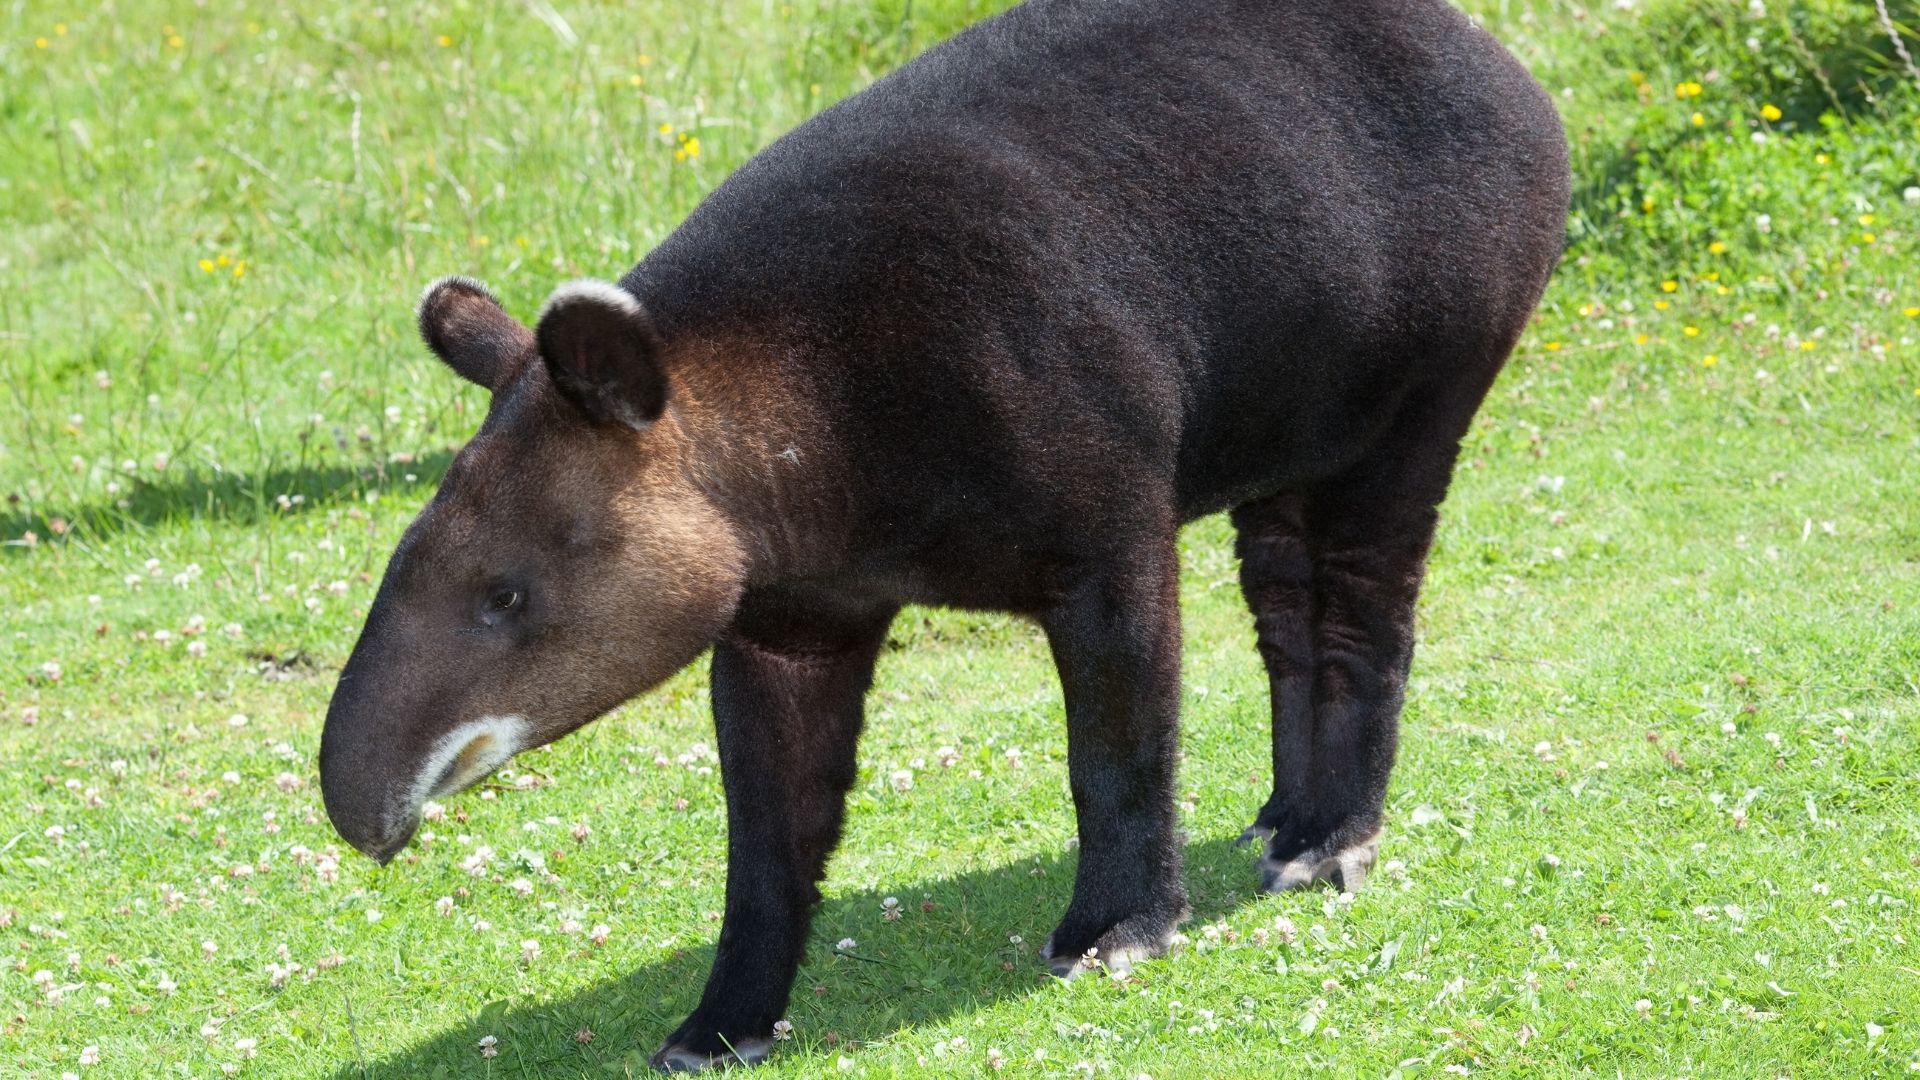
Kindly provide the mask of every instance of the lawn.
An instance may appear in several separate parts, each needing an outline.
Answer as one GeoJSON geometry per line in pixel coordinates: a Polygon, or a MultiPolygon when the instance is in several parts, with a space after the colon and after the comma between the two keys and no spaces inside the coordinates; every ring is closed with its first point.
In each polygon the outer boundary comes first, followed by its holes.
{"type": "MultiPolygon", "coordinates": [[[[1567,121],[1578,178],[1566,263],[1471,435],[1434,553],[1381,865],[1362,894],[1257,895],[1252,854],[1230,846],[1268,791],[1266,688],[1221,520],[1186,531],[1183,815],[1194,913],[1177,954],[1116,980],[1051,981],[1035,952],[1066,903],[1074,861],[1060,694],[1036,629],[1012,619],[918,610],[903,615],[878,675],[847,834],[769,1075],[1253,1076],[1871,1076],[1920,1070],[1920,87],[1864,1],[1468,2],[1550,88],[1567,121]]],[[[627,1076],[697,1001],[722,907],[724,816],[701,666],[447,804],[413,848],[384,870],[340,845],[322,814],[314,763],[325,705],[392,545],[486,405],[417,344],[410,307],[422,283],[451,271],[484,277],[523,319],[560,280],[620,274],[754,149],[1002,0],[842,0],[394,5],[22,4],[0,20],[0,743],[0,1075],[32,1077],[627,1076]]]]}

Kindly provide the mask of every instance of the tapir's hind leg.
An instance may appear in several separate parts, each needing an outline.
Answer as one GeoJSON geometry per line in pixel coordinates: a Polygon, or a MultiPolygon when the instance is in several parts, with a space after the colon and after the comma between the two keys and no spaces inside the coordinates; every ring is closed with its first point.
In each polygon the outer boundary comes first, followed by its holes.
{"type": "Polygon", "coordinates": [[[1346,891],[1358,889],[1376,859],[1386,791],[1395,755],[1399,714],[1413,647],[1415,605],[1437,517],[1471,410],[1431,403],[1411,410],[1367,457],[1333,480],[1245,504],[1234,511],[1243,591],[1254,614],[1259,648],[1268,668],[1272,698],[1274,791],[1243,840],[1265,839],[1261,888],[1276,892],[1325,880],[1346,891]]]}
{"type": "Polygon", "coordinates": [[[1068,728],[1068,764],[1080,842],[1074,890],[1068,910],[1044,949],[1054,973],[1066,978],[1098,966],[1118,975],[1139,959],[1162,954],[1188,910],[1181,875],[1181,848],[1174,829],[1180,654],[1177,559],[1171,522],[1164,533],[1093,567],[1062,602],[1042,618],[1063,686],[1068,728]]]}

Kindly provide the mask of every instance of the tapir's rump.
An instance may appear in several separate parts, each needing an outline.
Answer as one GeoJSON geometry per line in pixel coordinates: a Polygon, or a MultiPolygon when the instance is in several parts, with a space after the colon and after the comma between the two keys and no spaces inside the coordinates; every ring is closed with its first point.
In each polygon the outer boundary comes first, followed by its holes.
{"type": "Polygon", "coordinates": [[[1568,202],[1566,147],[1551,101],[1500,46],[1441,0],[1031,0],[973,28],[787,134],[743,167],[619,283],[563,286],[529,330],[471,280],[438,282],[420,309],[424,337],[457,373],[493,391],[490,415],[397,551],[329,711],[320,765],[329,816],[359,849],[385,859],[408,843],[422,801],[458,787],[512,753],[563,736],[712,648],[712,696],[730,827],[727,908],[706,993],[653,1061],[673,1070],[765,1058],[783,1012],[855,770],[864,694],[894,614],[911,602],[1018,612],[1043,626],[1061,678],[1079,846],[1072,903],[1043,951],[1055,974],[1126,970],[1165,949],[1186,910],[1174,808],[1180,653],[1176,530],[1195,516],[1231,511],[1243,586],[1272,691],[1272,791],[1244,838],[1260,842],[1260,887],[1361,886],[1379,847],[1420,579],[1462,435],[1529,318],[1560,252],[1568,202]]]}

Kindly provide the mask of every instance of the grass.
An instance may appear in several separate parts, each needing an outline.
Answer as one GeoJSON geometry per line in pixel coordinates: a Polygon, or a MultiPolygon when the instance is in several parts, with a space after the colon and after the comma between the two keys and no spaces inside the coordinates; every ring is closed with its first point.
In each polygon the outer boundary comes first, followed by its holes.
{"type": "MultiPolygon", "coordinates": [[[[1360,896],[1256,897],[1250,856],[1229,846],[1266,793],[1266,695],[1222,522],[1200,522],[1185,535],[1188,946],[1125,982],[1051,983],[1034,952],[1064,905],[1074,864],[1059,693],[1034,629],[1007,619],[915,610],[902,619],[878,679],[848,833],[770,1075],[977,1073],[1044,1075],[1886,1076],[1920,1067],[1920,520],[1914,495],[1920,451],[1920,191],[1920,95],[1865,4],[1810,0],[1576,6],[1559,0],[1474,0],[1468,5],[1553,89],[1568,121],[1579,182],[1568,258],[1536,323],[1473,431],[1433,560],[1382,869],[1360,896]]],[[[694,1003],[711,953],[723,882],[723,810],[699,670],[451,802],[434,835],[386,870],[341,850],[321,814],[313,767],[321,714],[389,549],[485,405],[413,342],[409,304],[423,281],[456,270],[487,278],[523,317],[563,278],[620,273],[759,144],[1000,3],[993,0],[362,6],[336,2],[223,14],[186,2],[65,9],[33,0],[0,18],[0,539],[0,942],[0,1073],[24,1076],[626,1076],[694,1003]]]]}

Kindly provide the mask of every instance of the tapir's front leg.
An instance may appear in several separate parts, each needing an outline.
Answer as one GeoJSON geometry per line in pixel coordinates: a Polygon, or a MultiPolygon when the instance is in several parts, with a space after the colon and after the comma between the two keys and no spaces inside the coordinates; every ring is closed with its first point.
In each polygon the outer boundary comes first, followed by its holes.
{"type": "Polygon", "coordinates": [[[840,835],[845,795],[856,778],[855,750],[875,658],[896,610],[754,595],[744,602],[734,628],[715,648],[712,665],[712,697],[728,812],[728,874],[724,919],[712,971],[699,1006],[652,1059],[656,1067],[678,1072],[767,1057],[775,1024],[784,1012],[803,951],[825,864],[840,835]]]}

